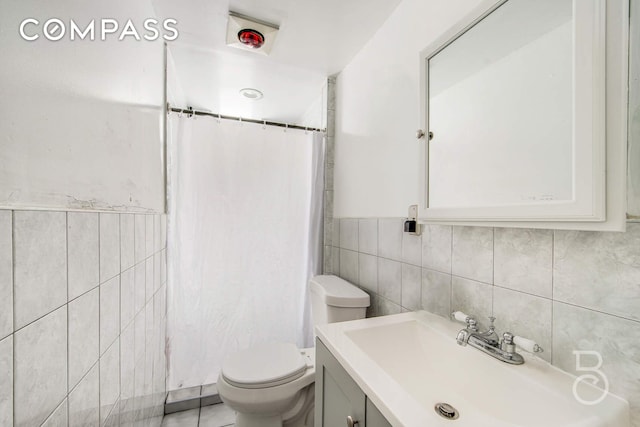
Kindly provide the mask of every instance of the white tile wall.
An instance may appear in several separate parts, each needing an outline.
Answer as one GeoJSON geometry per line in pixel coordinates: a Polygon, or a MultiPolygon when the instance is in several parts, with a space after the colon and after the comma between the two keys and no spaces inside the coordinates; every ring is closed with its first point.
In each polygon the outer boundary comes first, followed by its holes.
{"type": "Polygon", "coordinates": [[[5,426],[13,426],[13,340],[13,336],[10,336],[0,340],[0,384],[3,384],[0,388],[0,425],[5,426]]]}
{"type": "Polygon", "coordinates": [[[372,305],[367,312],[367,316],[392,314],[405,310],[423,309],[447,317],[453,310],[461,310],[476,316],[483,327],[487,325],[487,316],[495,315],[497,332],[509,331],[536,340],[545,350],[540,357],[569,372],[576,372],[574,350],[591,350],[601,352],[604,363],[602,369],[611,383],[611,390],[631,402],[633,427],[640,427],[640,360],[636,357],[640,350],[640,223],[628,223],[626,233],[513,229],[426,225],[420,238],[402,233],[402,219],[362,219],[358,221],[358,247],[353,247],[353,237],[336,236],[346,230],[353,235],[351,224],[358,220],[334,219],[335,223],[343,225],[325,244],[325,273],[336,273],[370,293],[372,305]],[[377,237],[371,228],[377,222],[377,237]],[[349,248],[339,246],[348,241],[349,248]],[[372,247],[377,238],[377,248],[372,247]]]}
{"type": "Polygon", "coordinates": [[[0,211],[0,340],[9,335],[13,332],[13,289],[12,248],[12,216],[10,211],[0,211]]]}
{"type": "Polygon", "coordinates": [[[67,240],[66,212],[43,212],[15,211],[13,224],[14,248],[14,264],[13,268],[14,284],[14,326],[16,330],[25,326],[61,306],[67,303],[67,240]]]}
{"type": "Polygon", "coordinates": [[[85,213],[69,212],[67,216],[68,262],[68,299],[72,300],[94,288],[99,284],[99,227],[98,229],[99,214],[95,213],[85,213]]]}
{"type": "Polygon", "coordinates": [[[0,385],[0,426],[77,426],[160,425],[159,409],[164,401],[166,370],[164,347],[166,318],[166,232],[161,229],[167,225],[164,215],[0,210],[0,385]]]}

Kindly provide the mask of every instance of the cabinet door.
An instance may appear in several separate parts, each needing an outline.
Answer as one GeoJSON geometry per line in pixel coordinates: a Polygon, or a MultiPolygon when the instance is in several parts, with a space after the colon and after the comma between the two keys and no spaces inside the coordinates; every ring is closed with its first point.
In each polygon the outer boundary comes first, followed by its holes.
{"type": "Polygon", "coordinates": [[[347,427],[347,417],[351,416],[353,420],[358,422],[357,427],[365,427],[365,411],[366,399],[365,395],[354,381],[318,338],[316,342],[315,423],[315,427],[347,427]]]}
{"type": "Polygon", "coordinates": [[[375,405],[368,399],[366,401],[366,427],[392,427],[391,425],[381,413],[375,405]]]}

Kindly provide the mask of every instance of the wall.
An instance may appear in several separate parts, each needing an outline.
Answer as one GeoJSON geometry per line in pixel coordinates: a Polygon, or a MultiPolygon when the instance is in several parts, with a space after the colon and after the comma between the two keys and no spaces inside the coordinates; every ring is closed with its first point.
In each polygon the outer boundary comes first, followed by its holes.
{"type": "Polygon", "coordinates": [[[129,426],[136,422],[159,426],[163,413],[166,373],[164,356],[166,299],[165,247],[166,249],[165,215],[0,210],[0,385],[0,426],[84,426],[88,425],[129,426]]]}
{"type": "MultiPolygon", "coordinates": [[[[455,309],[475,315],[486,326],[487,316],[494,314],[499,332],[507,329],[538,341],[545,350],[541,357],[564,370],[576,373],[573,350],[596,350],[605,360],[602,369],[611,383],[611,391],[629,400],[632,410],[632,426],[640,427],[640,315],[639,287],[640,277],[640,224],[628,223],[626,233],[519,229],[430,225],[419,238],[402,232],[402,218],[408,205],[416,202],[417,184],[413,161],[418,156],[413,131],[419,121],[418,52],[478,3],[470,1],[447,4],[447,10],[438,10],[428,2],[405,0],[372,39],[338,77],[335,138],[335,163],[327,167],[335,172],[328,188],[327,219],[325,226],[325,272],[337,274],[363,288],[373,297],[368,316],[384,315],[422,309],[445,316],[455,309]]],[[[637,54],[632,49],[630,87],[630,180],[637,181],[634,156],[638,131],[636,116],[638,89],[637,54]]],[[[632,30],[637,34],[640,15],[636,4],[631,2],[632,30]]],[[[635,212],[637,190],[631,183],[629,191],[630,214],[635,212]]]]}
{"type": "Polygon", "coordinates": [[[481,2],[477,0],[468,0],[444,3],[418,0],[403,0],[371,40],[338,75],[337,89],[335,172],[335,217],[398,217],[406,214],[408,206],[418,202],[418,145],[414,133],[420,126],[418,53],[481,2]]]}
{"type": "Polygon", "coordinates": [[[640,307],[638,287],[640,280],[640,224],[629,224],[626,233],[493,228],[428,225],[421,237],[402,232],[403,219],[341,219],[335,220],[324,272],[332,272],[361,287],[371,295],[372,301],[368,316],[384,315],[422,309],[447,317],[452,311],[460,310],[475,317],[486,328],[488,315],[496,316],[496,329],[500,334],[506,330],[536,340],[545,350],[541,357],[564,370],[576,374],[573,350],[594,350],[600,352],[604,361],[602,370],[608,377],[613,392],[629,400],[633,413],[633,426],[640,427],[640,359],[640,307]]]}
{"type": "Polygon", "coordinates": [[[50,2],[39,0],[20,1],[0,0],[0,54],[4,59],[0,74],[0,206],[10,208],[90,209],[147,212],[164,212],[163,116],[163,49],[162,38],[154,42],[129,38],[119,42],[117,33],[102,41],[98,31],[95,40],[70,40],[67,35],[60,41],[49,41],[41,34],[36,41],[26,41],[20,37],[18,29],[24,18],[34,18],[40,21],[40,27],[28,26],[28,34],[34,34],[48,18],[57,17],[65,23],[68,36],[71,19],[83,28],[94,18],[99,29],[101,18],[114,18],[123,26],[131,18],[141,32],[143,19],[155,16],[149,1],[131,2],[120,0],[105,2],[50,2]]]}

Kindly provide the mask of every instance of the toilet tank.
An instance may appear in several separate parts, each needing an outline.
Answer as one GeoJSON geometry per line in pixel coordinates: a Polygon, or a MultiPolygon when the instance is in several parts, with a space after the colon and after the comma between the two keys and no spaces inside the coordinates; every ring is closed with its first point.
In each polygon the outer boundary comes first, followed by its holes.
{"type": "Polygon", "coordinates": [[[370,304],[370,300],[369,295],[349,282],[334,275],[319,275],[312,278],[309,283],[313,323],[316,326],[324,324],[365,318],[366,313],[366,309],[370,304]]]}

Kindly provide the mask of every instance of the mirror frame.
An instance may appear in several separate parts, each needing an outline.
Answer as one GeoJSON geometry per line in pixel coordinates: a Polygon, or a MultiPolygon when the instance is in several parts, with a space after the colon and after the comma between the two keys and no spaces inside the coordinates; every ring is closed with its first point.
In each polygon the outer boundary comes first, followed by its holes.
{"type": "MultiPolygon", "coordinates": [[[[516,222],[520,221],[601,222],[606,220],[606,72],[606,0],[573,0],[574,26],[574,91],[573,108],[574,114],[573,129],[574,199],[569,201],[534,202],[504,206],[473,206],[461,208],[430,208],[428,203],[429,173],[429,142],[426,137],[420,144],[420,220],[427,222],[492,221],[516,222]]],[[[498,8],[510,0],[483,0],[480,5],[420,53],[421,115],[421,128],[428,134],[429,124],[428,61],[498,8]]]]}

